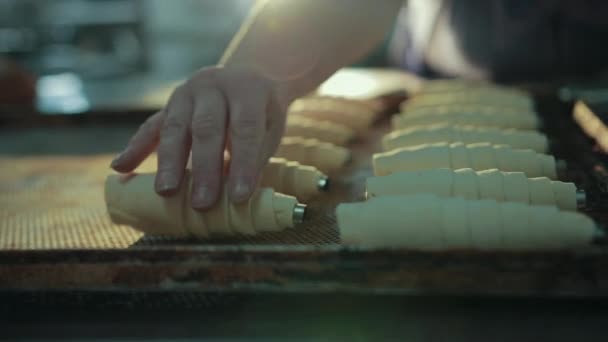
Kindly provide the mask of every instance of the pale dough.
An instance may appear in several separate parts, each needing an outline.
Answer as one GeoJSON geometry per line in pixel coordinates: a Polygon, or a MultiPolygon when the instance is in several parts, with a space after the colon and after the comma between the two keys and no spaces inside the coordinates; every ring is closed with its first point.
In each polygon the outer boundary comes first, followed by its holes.
{"type": "Polygon", "coordinates": [[[450,104],[426,106],[411,106],[406,103],[401,106],[401,115],[422,115],[432,113],[439,113],[443,115],[458,115],[464,113],[483,115],[488,114],[498,116],[507,114],[508,115],[517,115],[537,117],[538,115],[533,109],[517,108],[483,104],[450,104]]]}
{"type": "Polygon", "coordinates": [[[489,169],[485,170],[476,172],[477,179],[477,183],[479,187],[479,197],[486,199],[494,199],[498,201],[505,201],[505,193],[503,177],[504,177],[502,172],[496,169],[489,169]]]}
{"type": "Polygon", "coordinates": [[[302,165],[300,163],[280,158],[272,157],[263,170],[259,185],[261,187],[269,187],[278,192],[294,196],[300,200],[307,200],[319,194],[321,190],[319,187],[319,181],[328,177],[314,167],[302,165]]]}
{"type": "Polygon", "coordinates": [[[445,168],[435,169],[419,171],[406,171],[378,177],[368,177],[366,180],[366,192],[368,197],[406,194],[417,193],[431,193],[447,197],[453,195],[452,186],[454,175],[453,170],[445,168]]]}
{"type": "MultiPolygon", "coordinates": [[[[530,224],[529,216],[537,214],[532,210],[540,210],[538,206],[532,207],[523,203],[515,202],[505,202],[500,207],[500,214],[503,219],[503,247],[506,249],[521,249],[523,248],[534,249],[537,244],[537,241],[530,241],[528,235],[531,228],[529,222],[530,224]]],[[[537,229],[546,229],[543,224],[535,227],[537,229]]]]}
{"type": "Polygon", "coordinates": [[[529,187],[530,193],[530,203],[542,205],[542,204],[549,205],[553,205],[557,203],[553,189],[553,185],[550,179],[543,177],[538,177],[536,178],[532,178],[528,180],[529,187]]]}
{"type": "Polygon", "coordinates": [[[342,168],[350,159],[351,155],[349,150],[345,148],[313,139],[306,139],[298,137],[284,137],[274,156],[298,162],[304,165],[310,165],[325,173],[330,173],[335,172],[342,168]]]}
{"type": "Polygon", "coordinates": [[[467,148],[471,164],[470,163],[470,167],[475,170],[483,170],[495,168],[498,163],[496,159],[495,146],[488,143],[476,143],[467,145],[467,148]]]}
{"type": "Polygon", "coordinates": [[[530,195],[530,191],[528,181],[528,179],[524,173],[520,172],[503,172],[504,194],[505,201],[529,203],[530,195]]]}
{"type": "Polygon", "coordinates": [[[501,217],[499,214],[499,205],[496,204],[496,201],[490,200],[477,200],[475,201],[467,201],[468,209],[468,218],[475,218],[469,221],[471,240],[471,244],[473,248],[480,249],[501,249],[503,242],[503,235],[501,217]]]}
{"type": "Polygon", "coordinates": [[[338,224],[341,232],[341,240],[343,244],[360,245],[375,247],[399,247],[403,244],[403,240],[407,239],[409,244],[424,249],[438,249],[442,247],[441,226],[441,204],[433,195],[418,195],[416,205],[404,205],[390,197],[380,197],[368,202],[360,203],[341,204],[336,208],[338,224]]]}
{"type": "Polygon", "coordinates": [[[403,129],[413,126],[420,125],[429,125],[441,123],[447,123],[451,125],[464,125],[488,127],[515,128],[515,129],[532,130],[537,128],[539,124],[538,118],[533,116],[525,116],[506,112],[501,115],[470,113],[466,112],[455,114],[445,114],[434,112],[427,114],[395,115],[392,119],[392,126],[394,130],[403,129]]]}
{"type": "Polygon", "coordinates": [[[460,169],[455,171],[454,174],[452,188],[452,195],[462,197],[466,199],[479,199],[479,193],[477,183],[477,176],[474,170],[469,168],[467,169],[460,169]]]}
{"type": "Polygon", "coordinates": [[[230,203],[225,191],[215,207],[204,212],[200,212],[191,208],[190,198],[191,178],[190,172],[186,172],[185,178],[177,194],[170,197],[163,197],[156,194],[154,190],[154,174],[135,174],[128,177],[113,175],[107,177],[105,185],[105,198],[108,211],[113,222],[120,224],[129,225],[147,234],[162,235],[206,237],[210,235],[232,235],[238,233],[250,235],[262,231],[278,231],[286,228],[293,227],[293,211],[298,201],[293,197],[277,193],[269,189],[258,189],[249,201],[237,205],[230,203]],[[256,225],[259,223],[265,226],[256,225]]]}
{"type": "Polygon", "coordinates": [[[346,126],[330,122],[310,119],[300,115],[288,115],[284,136],[297,136],[332,143],[336,145],[345,145],[354,139],[355,135],[354,131],[346,126]]]}
{"type": "Polygon", "coordinates": [[[340,204],[337,209],[337,216],[341,239],[344,244],[381,248],[392,248],[397,247],[424,250],[463,248],[487,250],[502,250],[567,249],[585,247],[592,241],[596,228],[595,223],[585,215],[574,212],[558,211],[555,207],[511,202],[498,202],[491,200],[467,200],[456,198],[443,198],[428,194],[375,197],[365,202],[340,204]]]}
{"type": "Polygon", "coordinates": [[[442,230],[442,240],[446,249],[466,249],[470,247],[470,242],[469,217],[467,207],[467,203],[468,201],[460,197],[454,197],[452,198],[447,198],[442,208],[441,226],[442,230]]]}
{"type": "Polygon", "coordinates": [[[529,179],[521,172],[505,172],[494,169],[475,171],[469,168],[455,170],[444,168],[427,170],[403,171],[384,176],[369,177],[366,181],[366,190],[367,198],[383,196],[404,195],[419,193],[429,193],[443,197],[462,197],[468,199],[492,199],[498,201],[520,202],[527,204],[549,205],[556,206],[562,210],[576,210],[576,188],[574,184],[551,180],[545,177],[540,177],[529,179]]]}
{"type": "Polygon", "coordinates": [[[472,144],[463,146],[459,143],[450,144],[444,143],[428,144],[411,147],[405,147],[373,155],[373,162],[374,174],[379,176],[401,171],[420,170],[438,168],[472,168],[479,170],[496,168],[502,171],[522,171],[529,177],[546,177],[554,179],[557,177],[555,159],[551,156],[537,153],[530,150],[516,150],[504,145],[472,144]]]}
{"type": "Polygon", "coordinates": [[[534,102],[531,97],[513,92],[504,92],[480,89],[474,91],[466,90],[462,90],[444,93],[425,93],[416,95],[407,100],[403,105],[409,107],[418,107],[444,105],[452,105],[475,104],[497,106],[501,106],[511,108],[521,108],[526,110],[530,110],[534,108],[534,102]]]}
{"type": "Polygon", "coordinates": [[[450,163],[449,167],[453,169],[459,169],[466,168],[470,167],[471,163],[471,159],[467,148],[465,144],[461,143],[451,143],[450,146],[449,156],[450,158],[450,163]]]}
{"type": "Polygon", "coordinates": [[[484,81],[460,79],[442,79],[440,80],[429,80],[425,81],[415,94],[440,93],[444,94],[447,93],[453,93],[461,91],[465,91],[469,93],[480,93],[489,92],[513,94],[526,97],[530,96],[528,93],[516,88],[494,84],[484,81]]]}
{"type": "Polygon", "coordinates": [[[546,136],[540,133],[533,131],[526,131],[510,129],[503,129],[492,127],[460,126],[455,126],[444,123],[425,126],[416,126],[404,129],[394,131],[384,136],[382,140],[384,149],[386,151],[397,148],[430,143],[448,142],[449,143],[457,142],[470,143],[487,142],[493,144],[503,144],[508,145],[516,149],[531,149],[537,152],[546,152],[548,148],[548,140],[546,136]]]}
{"type": "Polygon", "coordinates": [[[343,99],[316,97],[309,97],[296,100],[290,106],[288,112],[292,115],[296,115],[323,121],[327,121],[348,127],[359,133],[365,132],[377,118],[377,111],[365,104],[354,101],[343,99]]]}

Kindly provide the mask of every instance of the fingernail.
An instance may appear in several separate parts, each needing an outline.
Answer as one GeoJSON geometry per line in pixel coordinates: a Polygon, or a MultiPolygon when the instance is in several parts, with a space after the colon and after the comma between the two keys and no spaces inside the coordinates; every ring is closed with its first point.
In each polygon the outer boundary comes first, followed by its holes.
{"type": "Polygon", "coordinates": [[[119,166],[120,161],[124,154],[124,152],[121,152],[113,159],[110,165],[110,167],[115,168],[118,164],[119,166]]]}
{"type": "Polygon", "coordinates": [[[210,188],[205,186],[199,186],[194,189],[192,196],[192,207],[199,210],[206,209],[210,208],[214,203],[215,198],[214,198],[210,188]]]}
{"type": "Polygon", "coordinates": [[[245,178],[241,176],[236,182],[231,192],[231,200],[234,202],[242,202],[246,201],[249,197],[251,193],[252,189],[251,183],[245,178]]]}
{"type": "Polygon", "coordinates": [[[179,186],[177,178],[173,176],[167,172],[162,172],[157,174],[156,190],[158,194],[165,195],[169,195],[173,193],[179,186]]]}

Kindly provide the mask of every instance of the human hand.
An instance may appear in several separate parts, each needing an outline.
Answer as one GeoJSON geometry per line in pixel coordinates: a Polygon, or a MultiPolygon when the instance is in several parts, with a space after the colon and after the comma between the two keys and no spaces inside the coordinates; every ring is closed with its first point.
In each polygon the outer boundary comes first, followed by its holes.
{"type": "Polygon", "coordinates": [[[171,196],[178,190],[183,179],[190,151],[192,151],[192,181],[191,202],[194,209],[207,209],[214,205],[223,189],[224,177],[224,150],[230,151],[230,162],[227,174],[229,197],[235,203],[246,201],[254,191],[262,168],[274,153],[281,139],[284,130],[287,108],[292,99],[283,85],[250,71],[217,67],[199,70],[192,78],[176,88],[164,109],[148,118],[133,136],[125,149],[112,163],[112,168],[119,172],[131,172],[156,149],[158,154],[158,169],[155,181],[155,191],[164,196],[171,196]]]}

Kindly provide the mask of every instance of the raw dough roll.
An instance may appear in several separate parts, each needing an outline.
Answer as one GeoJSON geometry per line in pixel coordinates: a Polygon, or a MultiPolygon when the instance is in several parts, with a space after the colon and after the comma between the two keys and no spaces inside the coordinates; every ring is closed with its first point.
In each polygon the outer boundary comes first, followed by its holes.
{"type": "Polygon", "coordinates": [[[260,187],[267,187],[272,188],[278,192],[294,196],[300,200],[305,201],[317,195],[322,191],[326,190],[328,185],[328,177],[312,166],[306,166],[294,161],[289,161],[282,158],[271,158],[264,169],[260,181],[260,187]]]}
{"type": "Polygon", "coordinates": [[[366,202],[340,204],[337,209],[337,217],[341,238],[343,244],[382,248],[392,248],[396,247],[425,250],[464,249],[497,250],[538,249],[540,250],[577,248],[588,245],[592,241],[596,228],[594,222],[586,216],[575,212],[557,210],[554,206],[533,205],[511,202],[497,202],[493,200],[466,200],[462,198],[444,198],[429,194],[376,197],[366,202]]]}
{"type": "Polygon", "coordinates": [[[503,129],[488,127],[464,126],[454,126],[447,124],[439,124],[427,126],[416,126],[405,129],[392,132],[384,136],[382,140],[384,148],[387,151],[395,148],[432,143],[446,142],[451,143],[457,142],[470,143],[486,142],[499,145],[500,144],[508,145],[516,149],[531,149],[537,152],[546,152],[548,148],[548,140],[546,136],[540,133],[533,131],[523,131],[511,129],[503,129]]]}
{"type": "Polygon", "coordinates": [[[358,133],[365,132],[376,119],[378,115],[378,111],[373,109],[368,105],[351,100],[328,97],[308,97],[294,101],[290,106],[288,111],[290,116],[299,116],[318,121],[327,121],[347,127],[358,133]]]}
{"type": "Polygon", "coordinates": [[[404,102],[403,106],[412,107],[416,107],[444,105],[479,104],[484,105],[499,106],[517,108],[530,109],[534,109],[534,101],[530,96],[513,91],[498,91],[491,88],[478,88],[471,90],[465,89],[451,92],[437,93],[424,93],[416,95],[404,102]]]}
{"type": "Polygon", "coordinates": [[[451,79],[449,80],[439,80],[425,81],[416,93],[416,94],[439,93],[450,93],[462,91],[471,92],[491,91],[499,93],[514,93],[523,96],[529,96],[528,94],[515,88],[494,84],[485,81],[458,79],[451,79]]]}
{"type": "Polygon", "coordinates": [[[449,115],[458,115],[464,113],[480,115],[493,115],[497,116],[508,115],[513,115],[530,116],[535,118],[539,115],[534,111],[530,109],[512,108],[495,106],[470,104],[468,105],[443,105],[420,107],[414,107],[402,106],[400,115],[404,116],[417,115],[430,115],[434,114],[449,115]]]}
{"type": "Polygon", "coordinates": [[[386,175],[400,171],[421,170],[439,168],[449,168],[453,169],[470,168],[475,170],[498,169],[502,171],[522,171],[529,177],[547,177],[551,179],[557,179],[555,159],[551,155],[540,154],[530,150],[517,150],[505,145],[493,145],[486,143],[481,143],[465,145],[461,143],[439,143],[400,148],[386,152],[374,154],[373,159],[374,175],[379,176],[386,175]]]}
{"type": "Polygon", "coordinates": [[[348,149],[334,145],[329,143],[321,142],[315,139],[306,139],[298,137],[284,137],[274,156],[286,159],[296,161],[304,165],[310,165],[315,167],[325,173],[331,173],[336,171],[343,167],[351,158],[350,152],[348,149]]]}
{"type": "Polygon", "coordinates": [[[289,108],[289,112],[306,112],[310,111],[333,112],[348,112],[360,117],[366,118],[366,120],[372,121],[378,116],[379,109],[372,106],[368,103],[362,101],[336,97],[324,96],[309,96],[297,100],[292,103],[289,108]]]}
{"type": "Polygon", "coordinates": [[[323,103],[329,103],[333,106],[339,106],[339,108],[357,111],[365,111],[377,115],[385,108],[381,100],[375,99],[357,99],[344,96],[328,95],[313,94],[302,98],[299,100],[305,100],[308,104],[315,101],[323,103]]]}
{"type": "Polygon", "coordinates": [[[368,198],[383,196],[406,195],[421,193],[428,193],[443,197],[462,197],[468,199],[492,199],[498,201],[510,201],[536,205],[553,205],[563,210],[577,210],[576,191],[576,186],[572,183],[553,181],[545,177],[527,178],[523,172],[506,172],[493,169],[481,171],[474,171],[470,169],[463,169],[455,170],[443,168],[421,171],[412,171],[398,172],[390,175],[366,178],[366,193],[368,198]]]}
{"type": "Polygon", "coordinates": [[[366,132],[373,123],[373,119],[368,117],[345,111],[309,110],[310,111],[290,111],[288,115],[291,116],[303,117],[309,119],[319,121],[325,121],[347,127],[359,134],[366,132]]]}
{"type": "Polygon", "coordinates": [[[288,117],[284,136],[297,136],[305,138],[310,138],[343,146],[353,140],[355,133],[353,130],[343,125],[337,124],[327,121],[322,121],[310,119],[302,116],[290,115],[288,117]]]}
{"type": "Polygon", "coordinates": [[[250,235],[265,231],[280,231],[294,226],[294,221],[298,221],[302,214],[303,208],[294,197],[276,193],[271,189],[258,189],[247,203],[235,205],[231,203],[224,192],[215,207],[205,212],[200,212],[192,209],[190,200],[191,176],[190,172],[186,172],[185,178],[177,194],[170,197],[163,197],[156,194],[153,187],[155,174],[149,173],[124,176],[114,175],[108,176],[105,183],[105,199],[108,212],[114,223],[128,225],[147,234],[158,235],[206,237],[211,236],[227,236],[240,233],[250,235]]]}
{"type": "Polygon", "coordinates": [[[526,130],[533,130],[537,128],[539,124],[538,118],[534,116],[522,115],[515,112],[505,111],[501,115],[497,115],[489,113],[482,113],[462,112],[450,114],[439,112],[433,112],[426,114],[394,115],[392,119],[392,126],[394,130],[403,129],[413,126],[429,125],[442,123],[446,123],[452,125],[463,125],[488,127],[511,128],[526,130]]]}

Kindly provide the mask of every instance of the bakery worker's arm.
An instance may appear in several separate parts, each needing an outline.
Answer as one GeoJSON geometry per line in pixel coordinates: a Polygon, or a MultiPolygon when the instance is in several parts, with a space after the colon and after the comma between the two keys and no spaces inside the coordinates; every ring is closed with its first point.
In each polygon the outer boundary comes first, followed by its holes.
{"type": "Polygon", "coordinates": [[[277,148],[283,132],[287,105],[295,98],[309,93],[338,69],[355,61],[365,55],[385,37],[402,2],[398,0],[371,1],[367,0],[268,0],[258,2],[228,48],[219,66],[200,70],[184,83],[176,88],[164,109],[149,118],[134,135],[126,148],[112,163],[112,167],[119,172],[131,172],[155,149],[158,153],[158,170],[155,182],[156,192],[169,197],[180,187],[190,150],[192,151],[192,206],[198,209],[208,208],[215,203],[222,188],[224,150],[229,149],[231,156],[228,178],[229,197],[235,202],[247,200],[253,191],[261,169],[277,148]]]}

